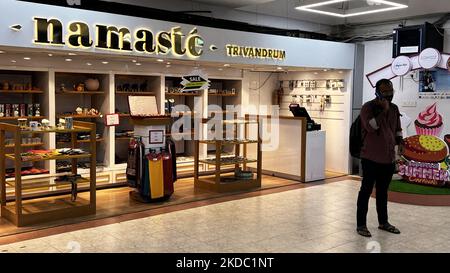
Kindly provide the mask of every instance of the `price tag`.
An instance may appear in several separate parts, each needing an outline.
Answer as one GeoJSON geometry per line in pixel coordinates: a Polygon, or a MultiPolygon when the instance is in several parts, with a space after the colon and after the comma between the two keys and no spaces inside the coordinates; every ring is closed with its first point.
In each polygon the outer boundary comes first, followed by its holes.
{"type": "Polygon", "coordinates": [[[119,125],[119,114],[108,114],[106,115],[105,116],[105,125],[108,126],[115,126],[119,125]]]}

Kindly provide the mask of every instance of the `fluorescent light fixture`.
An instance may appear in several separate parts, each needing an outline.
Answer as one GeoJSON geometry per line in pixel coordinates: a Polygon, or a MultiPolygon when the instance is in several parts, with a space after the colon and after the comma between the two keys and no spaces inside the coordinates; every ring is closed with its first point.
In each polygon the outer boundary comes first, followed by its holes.
{"type": "Polygon", "coordinates": [[[329,70],[327,69],[323,69],[324,72],[327,72],[329,70]]]}
{"type": "Polygon", "coordinates": [[[68,58],[64,60],[67,62],[71,62],[73,60],[69,58],[68,58]]]}
{"type": "Polygon", "coordinates": [[[224,64],[224,67],[230,67],[230,64],[224,64]]]}
{"type": "Polygon", "coordinates": [[[136,63],[137,66],[141,66],[143,64],[139,63],[136,63]]]}
{"type": "Polygon", "coordinates": [[[138,61],[136,60],[132,60],[133,63],[136,63],[138,61]]]}
{"type": "Polygon", "coordinates": [[[158,62],[164,62],[164,60],[162,59],[157,59],[158,62]]]}
{"type": "Polygon", "coordinates": [[[224,70],[222,68],[218,68],[219,72],[220,71],[224,70]]]}
{"type": "Polygon", "coordinates": [[[11,60],[11,63],[16,63],[16,60],[11,60]]]}
{"type": "Polygon", "coordinates": [[[31,60],[31,58],[29,57],[25,57],[22,59],[27,60],[31,60]]]}
{"type": "Polygon", "coordinates": [[[172,66],[169,64],[165,66],[167,67],[165,68],[170,68],[172,66]]]}
{"type": "Polygon", "coordinates": [[[346,14],[342,14],[338,13],[325,11],[314,9],[315,8],[323,6],[335,4],[338,3],[347,2],[350,0],[331,0],[313,4],[295,7],[299,10],[327,15],[343,18],[369,14],[390,11],[399,9],[408,8],[408,5],[401,4],[390,1],[378,0],[371,0],[372,3],[376,5],[378,4],[382,4],[390,6],[390,7],[372,10],[365,11],[346,14]]]}
{"type": "Polygon", "coordinates": [[[171,65],[171,63],[169,62],[167,62],[167,65],[171,65]]]}
{"type": "Polygon", "coordinates": [[[92,66],[92,63],[87,62],[86,65],[91,66],[92,66]]]}
{"type": "Polygon", "coordinates": [[[51,53],[49,53],[48,56],[51,57],[54,55],[51,53]]]}
{"type": "Polygon", "coordinates": [[[280,67],[277,67],[277,70],[282,70],[284,68],[280,67]]]}
{"type": "Polygon", "coordinates": [[[6,51],[0,50],[0,54],[4,54],[5,52],[6,51]]]}
{"type": "Polygon", "coordinates": [[[110,62],[106,61],[102,61],[102,64],[108,64],[110,62]]]}
{"type": "Polygon", "coordinates": [[[318,75],[318,72],[314,72],[314,75],[318,75]]]}
{"type": "Polygon", "coordinates": [[[74,53],[68,53],[69,56],[76,56],[78,54],[74,53]]]}

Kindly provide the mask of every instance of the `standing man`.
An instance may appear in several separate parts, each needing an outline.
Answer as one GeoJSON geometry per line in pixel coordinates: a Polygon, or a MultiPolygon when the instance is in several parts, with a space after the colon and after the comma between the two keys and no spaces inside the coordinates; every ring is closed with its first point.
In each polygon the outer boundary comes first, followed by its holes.
{"type": "Polygon", "coordinates": [[[386,79],[381,79],[376,84],[376,98],[364,104],[361,110],[361,121],[363,144],[361,151],[361,160],[363,177],[357,203],[357,233],[368,238],[372,236],[366,225],[369,200],[374,186],[376,186],[376,204],[379,226],[378,228],[392,233],[399,234],[399,230],[388,222],[388,213],[387,209],[388,195],[388,188],[395,170],[395,146],[399,144],[399,151],[402,152],[402,133],[399,109],[392,101],[394,93],[392,82],[386,79]]]}

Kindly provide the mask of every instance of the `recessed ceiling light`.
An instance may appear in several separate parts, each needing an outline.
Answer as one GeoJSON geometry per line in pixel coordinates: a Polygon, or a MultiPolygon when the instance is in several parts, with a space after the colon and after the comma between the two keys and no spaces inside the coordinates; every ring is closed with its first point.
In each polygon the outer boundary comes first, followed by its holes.
{"type": "Polygon", "coordinates": [[[135,63],[138,61],[133,59],[132,62],[135,63]]]}
{"type": "Polygon", "coordinates": [[[325,72],[329,71],[327,69],[323,69],[324,73],[325,72]]]}
{"type": "Polygon", "coordinates": [[[4,54],[5,52],[6,51],[0,50],[0,54],[4,54]]]}
{"type": "Polygon", "coordinates": [[[231,65],[229,64],[224,64],[224,67],[229,67],[231,65]]]}
{"type": "Polygon", "coordinates": [[[315,8],[333,4],[347,2],[351,0],[329,0],[331,1],[326,1],[318,3],[300,6],[296,7],[297,10],[299,10],[327,15],[344,18],[362,15],[383,12],[390,11],[399,9],[408,8],[408,5],[401,4],[389,1],[379,0],[370,0],[371,6],[375,4],[376,5],[383,4],[389,6],[389,7],[371,10],[357,12],[344,14],[340,13],[336,9],[336,12],[325,11],[321,10],[315,8]]]}
{"type": "Polygon", "coordinates": [[[78,54],[74,53],[68,53],[69,56],[76,56],[78,54]]]}
{"type": "Polygon", "coordinates": [[[49,52],[48,56],[51,57],[54,55],[50,53],[49,52]]]}
{"type": "Polygon", "coordinates": [[[108,64],[110,62],[106,61],[102,61],[102,64],[108,64]]]}
{"type": "Polygon", "coordinates": [[[137,66],[141,66],[143,64],[139,63],[136,63],[137,66]]]}
{"type": "Polygon", "coordinates": [[[31,58],[29,57],[25,57],[22,59],[27,60],[31,60],[31,58]]]}
{"type": "Polygon", "coordinates": [[[16,60],[11,60],[11,63],[16,63],[16,60]]]}
{"type": "Polygon", "coordinates": [[[65,61],[70,62],[73,60],[69,58],[66,58],[65,61]]]}
{"type": "Polygon", "coordinates": [[[170,68],[172,66],[169,64],[165,66],[167,67],[165,68],[170,68]]]}
{"type": "Polygon", "coordinates": [[[277,70],[282,70],[284,68],[280,67],[277,67],[277,70]]]}
{"type": "Polygon", "coordinates": [[[169,62],[167,62],[167,65],[171,65],[171,63],[169,62]]]}
{"type": "Polygon", "coordinates": [[[158,62],[164,62],[164,60],[162,59],[157,59],[158,62]]]}
{"type": "Polygon", "coordinates": [[[224,70],[222,68],[218,68],[219,72],[220,71],[224,70]]]}
{"type": "Polygon", "coordinates": [[[91,66],[92,66],[92,63],[87,62],[86,65],[91,66]]]}
{"type": "Polygon", "coordinates": [[[315,75],[318,75],[318,72],[314,72],[315,75]]]}

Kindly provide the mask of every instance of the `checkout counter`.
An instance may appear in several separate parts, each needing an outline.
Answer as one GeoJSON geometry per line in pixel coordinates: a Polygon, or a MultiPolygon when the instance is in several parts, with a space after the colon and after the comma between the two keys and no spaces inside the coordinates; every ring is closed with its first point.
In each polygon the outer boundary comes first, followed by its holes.
{"type": "MultiPolygon", "coordinates": [[[[302,116],[280,116],[277,122],[269,116],[249,116],[254,118],[258,117],[262,123],[262,136],[263,140],[262,153],[262,170],[263,174],[294,180],[301,182],[310,182],[325,179],[325,150],[326,132],[320,129],[319,125],[313,122],[304,108],[299,110],[302,116]],[[278,129],[278,138],[275,136],[278,129]]],[[[249,154],[254,153],[251,149],[249,144],[249,154]]]]}

